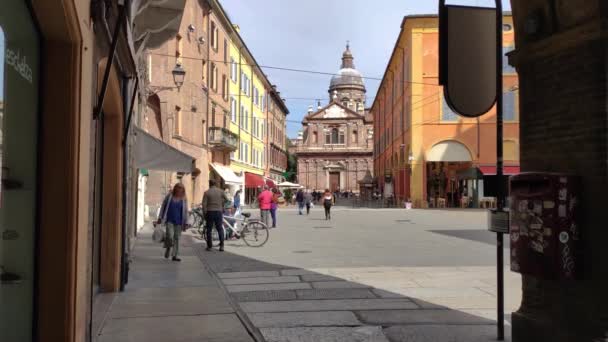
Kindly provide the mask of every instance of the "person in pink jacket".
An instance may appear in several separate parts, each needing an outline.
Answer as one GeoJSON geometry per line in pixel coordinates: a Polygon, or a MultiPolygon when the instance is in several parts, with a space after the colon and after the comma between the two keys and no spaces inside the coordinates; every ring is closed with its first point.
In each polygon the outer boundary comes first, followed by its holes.
{"type": "Polygon", "coordinates": [[[260,193],[258,197],[258,201],[261,213],[261,219],[263,223],[267,226],[269,225],[269,221],[270,213],[272,206],[272,202],[273,194],[269,190],[268,186],[264,186],[264,190],[260,193]]]}

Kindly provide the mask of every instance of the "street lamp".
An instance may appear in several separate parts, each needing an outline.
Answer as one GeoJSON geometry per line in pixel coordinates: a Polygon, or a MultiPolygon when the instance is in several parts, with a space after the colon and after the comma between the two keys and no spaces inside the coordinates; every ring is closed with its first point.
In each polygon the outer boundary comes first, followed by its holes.
{"type": "Polygon", "coordinates": [[[178,63],[172,71],[173,79],[175,84],[179,92],[179,90],[183,84],[185,79],[186,71],[182,68],[181,64],[178,63]]]}

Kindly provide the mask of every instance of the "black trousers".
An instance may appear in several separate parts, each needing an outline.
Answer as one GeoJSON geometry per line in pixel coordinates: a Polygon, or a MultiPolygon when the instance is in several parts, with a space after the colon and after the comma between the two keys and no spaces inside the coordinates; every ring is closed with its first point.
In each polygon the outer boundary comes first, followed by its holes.
{"type": "Polygon", "coordinates": [[[212,247],[212,232],[213,226],[217,230],[220,241],[220,246],[224,246],[224,241],[223,218],[223,213],[220,211],[208,211],[206,217],[206,237],[207,247],[212,247]]]}
{"type": "Polygon", "coordinates": [[[329,204],[325,203],[324,206],[326,219],[330,218],[331,216],[330,210],[331,208],[331,204],[329,204]]]}

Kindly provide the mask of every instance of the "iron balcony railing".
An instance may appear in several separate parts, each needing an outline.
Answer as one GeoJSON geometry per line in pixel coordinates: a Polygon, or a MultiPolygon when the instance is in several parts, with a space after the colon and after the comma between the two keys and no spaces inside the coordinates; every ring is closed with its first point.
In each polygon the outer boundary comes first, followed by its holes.
{"type": "Polygon", "coordinates": [[[209,127],[209,137],[208,141],[212,148],[223,150],[236,151],[238,148],[239,140],[238,135],[225,128],[221,127],[209,127]]]}

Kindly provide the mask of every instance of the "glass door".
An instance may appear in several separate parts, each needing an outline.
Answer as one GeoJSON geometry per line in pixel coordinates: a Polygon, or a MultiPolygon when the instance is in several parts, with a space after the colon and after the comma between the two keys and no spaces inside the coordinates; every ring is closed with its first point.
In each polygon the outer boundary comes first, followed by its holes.
{"type": "Polygon", "coordinates": [[[38,34],[26,2],[21,0],[1,0],[0,5],[0,161],[1,165],[0,214],[0,341],[31,341],[33,328],[35,269],[35,260],[37,169],[38,84],[39,41],[38,34]]]}

